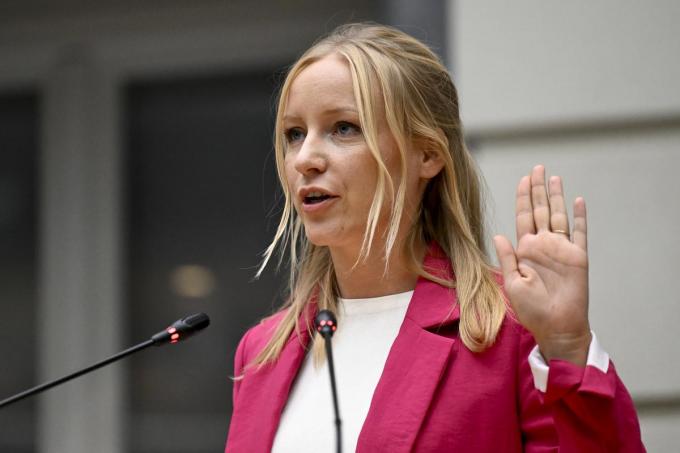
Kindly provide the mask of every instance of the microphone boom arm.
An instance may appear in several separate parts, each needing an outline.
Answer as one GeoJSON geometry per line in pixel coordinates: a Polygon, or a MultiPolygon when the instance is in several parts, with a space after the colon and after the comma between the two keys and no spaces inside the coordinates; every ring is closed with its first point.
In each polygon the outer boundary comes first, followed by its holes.
{"type": "Polygon", "coordinates": [[[148,340],[143,342],[88,367],[52,381],[45,383],[24,391],[7,399],[0,401],[0,408],[11,404],[38,393],[42,392],[95,370],[125,357],[148,347],[154,344],[153,340],[148,340]]]}
{"type": "Polygon", "coordinates": [[[148,340],[138,344],[90,366],[55,380],[42,384],[0,401],[0,408],[4,407],[36,394],[42,392],[100,368],[153,345],[158,346],[169,343],[175,343],[185,339],[208,326],[210,322],[208,316],[203,313],[198,313],[178,320],[166,329],[154,335],[148,340]]]}

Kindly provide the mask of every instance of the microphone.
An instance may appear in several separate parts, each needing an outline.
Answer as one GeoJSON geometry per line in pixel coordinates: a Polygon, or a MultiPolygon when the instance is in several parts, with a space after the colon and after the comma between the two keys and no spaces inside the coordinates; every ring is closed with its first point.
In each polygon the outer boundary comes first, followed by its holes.
{"type": "Polygon", "coordinates": [[[207,327],[210,323],[209,317],[204,313],[198,313],[181,319],[172,324],[170,327],[152,336],[151,339],[156,347],[169,343],[173,344],[186,339],[201,330],[207,327]]]}
{"type": "Polygon", "coordinates": [[[325,343],[325,347],[329,368],[333,403],[334,407],[336,431],[336,449],[337,453],[342,453],[341,421],[339,412],[336,385],[331,343],[331,338],[337,329],[337,321],[334,314],[328,310],[321,310],[315,318],[314,323],[315,329],[323,336],[325,343]]]}
{"type": "Polygon", "coordinates": [[[83,369],[58,379],[42,384],[0,401],[0,408],[12,404],[35,394],[42,392],[95,370],[139,351],[153,345],[160,346],[168,343],[173,344],[184,340],[207,327],[210,323],[209,317],[204,313],[198,313],[178,320],[169,327],[162,331],[154,335],[148,340],[125,350],[83,369]]]}

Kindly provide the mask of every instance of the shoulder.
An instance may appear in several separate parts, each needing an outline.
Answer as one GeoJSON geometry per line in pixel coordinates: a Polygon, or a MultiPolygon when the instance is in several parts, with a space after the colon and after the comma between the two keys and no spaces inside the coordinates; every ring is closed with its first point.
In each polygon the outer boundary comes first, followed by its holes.
{"type": "Polygon", "coordinates": [[[263,349],[272,337],[276,329],[284,317],[287,313],[288,309],[282,309],[270,316],[261,320],[258,324],[248,329],[242,337],[237,347],[236,356],[240,358],[242,363],[246,364],[256,357],[259,352],[263,349]]]}

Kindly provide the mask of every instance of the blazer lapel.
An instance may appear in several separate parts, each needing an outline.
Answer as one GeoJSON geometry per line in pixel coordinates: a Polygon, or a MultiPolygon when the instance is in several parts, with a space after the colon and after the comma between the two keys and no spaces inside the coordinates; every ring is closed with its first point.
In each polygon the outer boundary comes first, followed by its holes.
{"type": "MultiPolygon", "coordinates": [[[[459,310],[456,300],[455,291],[420,277],[417,284],[402,325],[389,354],[379,382],[374,393],[369,411],[358,440],[357,452],[389,451],[394,452],[410,452],[430,405],[439,382],[447,366],[455,357],[457,350],[457,340],[436,334],[438,329],[451,326],[459,320],[459,310]]],[[[450,263],[439,247],[433,244],[425,259],[424,265],[429,272],[449,279],[453,278],[450,263]]]]}
{"type": "MultiPolygon", "coordinates": [[[[239,402],[232,416],[232,424],[229,430],[234,430],[238,434],[230,438],[227,451],[270,452],[272,447],[282,412],[287,400],[294,380],[302,364],[310,339],[309,335],[304,327],[304,313],[301,317],[301,331],[298,335],[292,334],[281,353],[276,363],[249,372],[248,378],[243,381],[240,392],[247,400],[239,402]]],[[[312,310],[311,306],[308,312],[312,310]]]]}

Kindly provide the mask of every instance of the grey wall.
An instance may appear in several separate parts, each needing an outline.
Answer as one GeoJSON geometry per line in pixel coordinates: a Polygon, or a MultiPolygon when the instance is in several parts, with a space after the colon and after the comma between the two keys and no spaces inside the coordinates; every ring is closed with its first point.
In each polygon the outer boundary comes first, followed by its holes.
{"type": "Polygon", "coordinates": [[[514,239],[514,193],[517,182],[536,164],[545,164],[549,173],[564,176],[567,197],[584,196],[588,206],[591,291],[590,298],[591,324],[634,397],[640,413],[644,439],[650,451],[675,451],[680,440],[680,366],[676,334],[680,319],[680,300],[674,282],[680,269],[680,237],[677,233],[680,220],[678,173],[680,166],[680,64],[678,59],[680,6],[674,1],[535,2],[526,0],[513,2],[478,2],[462,0],[450,2],[450,49],[454,78],[460,90],[462,113],[470,143],[487,180],[493,201],[492,230],[514,239]]]}

